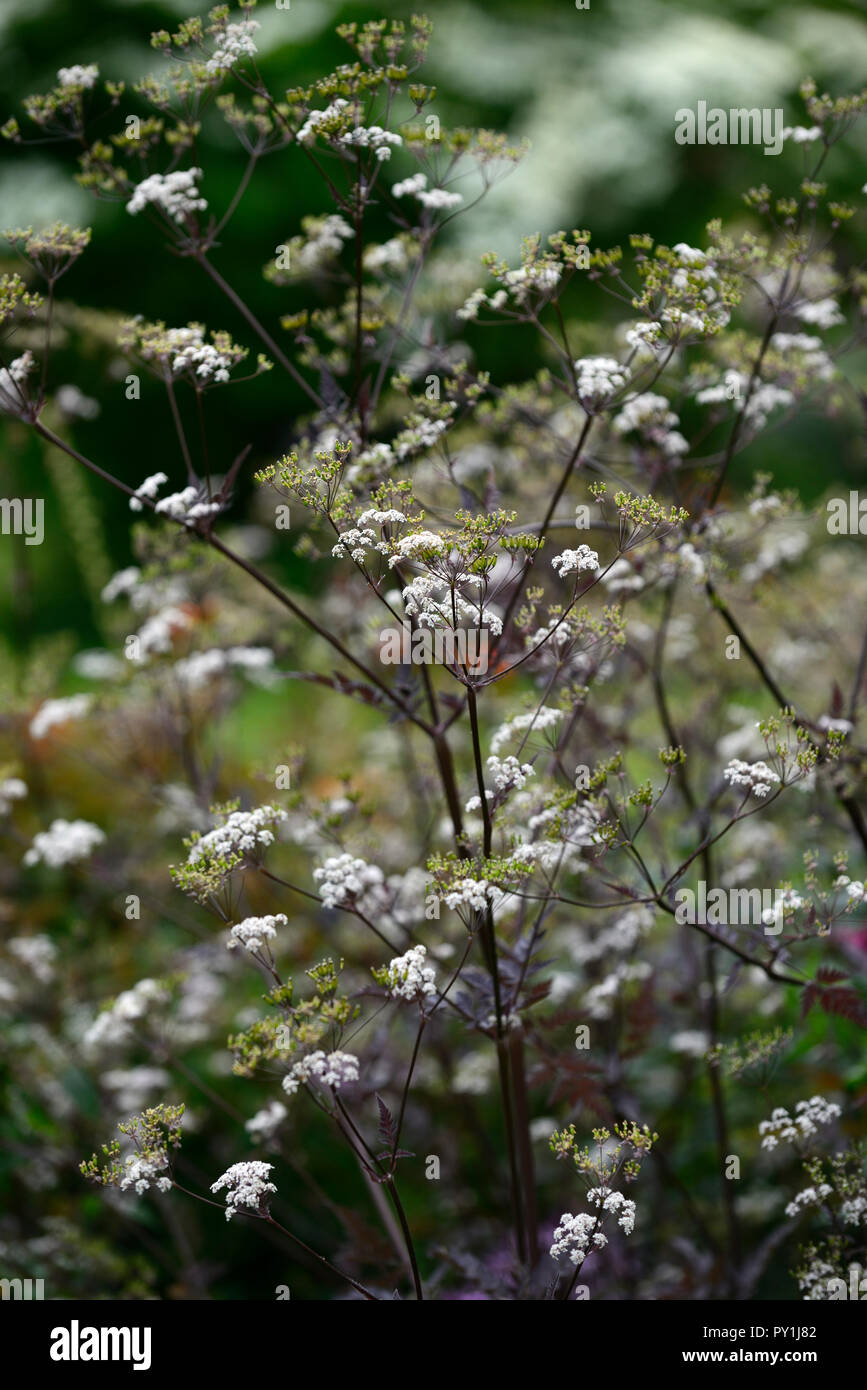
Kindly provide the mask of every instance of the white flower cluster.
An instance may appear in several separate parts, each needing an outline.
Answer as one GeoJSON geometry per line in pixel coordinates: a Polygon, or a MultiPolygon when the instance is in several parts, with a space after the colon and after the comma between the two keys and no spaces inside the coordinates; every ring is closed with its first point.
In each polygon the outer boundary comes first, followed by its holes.
{"type": "Polygon", "coordinates": [[[59,386],[55,394],[55,404],[62,413],[68,417],[89,420],[97,418],[101,410],[100,404],[96,399],[87,397],[74,382],[59,386]]]}
{"type": "Polygon", "coordinates": [[[106,837],[103,831],[95,825],[80,819],[71,822],[60,818],[53,820],[47,831],[36,833],[31,847],[26,853],[23,860],[24,866],[31,866],[41,861],[51,868],[62,867],[89,857],[98,845],[104,842],[106,837]]]}
{"type": "Polygon", "coordinates": [[[395,237],[383,243],[371,245],[365,248],[363,255],[363,265],[365,270],[372,273],[391,271],[398,275],[408,267],[408,253],[406,244],[401,238],[395,237]]]}
{"type": "Polygon", "coordinates": [[[780,133],[783,140],[789,140],[798,144],[810,143],[822,137],[822,128],[818,126],[808,128],[800,126],[784,127],[780,133]]]}
{"type": "MultiPolygon", "coordinates": [[[[771,383],[760,383],[755,386],[747,401],[748,375],[729,368],[725,374],[722,382],[714,386],[704,388],[697,393],[696,400],[699,404],[710,404],[731,401],[736,411],[743,411],[745,420],[753,429],[762,430],[767,423],[768,416],[774,409],[791,405],[795,399],[792,391],[771,383]]],[[[818,361],[822,379],[827,379],[830,360],[822,362],[818,361]]],[[[777,335],[784,338],[790,335],[777,335]]]]}
{"type": "Polygon", "coordinates": [[[557,287],[562,275],[562,267],[554,261],[528,262],[520,267],[507,271],[504,277],[504,283],[508,287],[517,303],[524,304],[532,292],[549,293],[557,287]]]}
{"type": "MultiPolygon", "coordinates": [[[[857,880],[853,881],[846,875],[840,875],[835,881],[833,887],[838,888],[844,888],[849,905],[854,907],[864,901],[867,891],[867,887],[864,882],[857,880]]],[[[0,797],[2,797],[2,788],[0,788],[0,797]]]]}
{"type": "Polygon", "coordinates": [[[624,962],[618,964],[610,974],[587,990],[583,998],[582,1005],[584,1011],[591,1019],[603,1020],[612,1017],[614,1004],[621,991],[623,985],[648,978],[652,972],[652,966],[646,961],[637,961],[632,963],[624,962]]]}
{"type": "Polygon", "coordinates": [[[471,292],[461,308],[456,311],[456,315],[460,320],[468,321],[477,319],[479,311],[483,305],[496,310],[503,308],[508,303],[508,293],[503,289],[498,290],[492,295],[487,295],[483,289],[479,288],[471,292]]]}
{"type": "Polygon", "coordinates": [[[11,809],[13,803],[26,797],[28,790],[27,784],[21,778],[8,778],[0,783],[0,815],[6,815],[11,809]]]}
{"type": "Polygon", "coordinates": [[[130,989],[117,996],[110,1008],[102,1011],[86,1031],[83,1040],[85,1048],[92,1049],[124,1043],[129,1037],[131,1032],[130,1025],[144,1018],[152,1005],[167,1002],[169,995],[165,986],[152,978],[143,978],[130,989]]]}
{"type": "Polygon", "coordinates": [[[220,383],[228,382],[230,370],[237,361],[237,357],[219,351],[215,344],[204,342],[206,327],[198,322],[184,326],[166,330],[164,335],[168,342],[168,350],[174,353],[171,370],[176,373],[193,368],[197,377],[206,382],[210,380],[220,383]]]}
{"type": "Polygon", "coordinates": [[[803,334],[776,333],[771,337],[769,345],[771,349],[782,354],[794,353],[798,355],[801,369],[817,379],[825,381],[830,380],[835,374],[834,363],[825,350],[821,339],[811,335],[803,334]]]}
{"type": "Polygon", "coordinates": [[[446,546],[442,536],[438,536],[435,531],[415,531],[412,535],[402,536],[395,543],[395,551],[388,563],[392,570],[401,560],[412,559],[421,552],[430,551],[435,551],[437,555],[441,555],[446,546]]]}
{"type": "Polygon", "coordinates": [[[135,665],[144,665],[153,654],[170,652],[175,631],[190,626],[192,621],[188,613],[176,606],[170,605],[150,616],[135,635],[135,642],[124,647],[124,657],[135,665]]]}
{"type": "MultiPolygon", "coordinates": [[[[416,616],[420,627],[439,628],[453,628],[455,611],[459,621],[466,620],[471,627],[487,626],[495,637],[502,631],[502,620],[499,613],[467,599],[456,590],[453,594],[449,585],[428,575],[417,575],[402,591],[406,616],[411,617],[416,616]]],[[[475,580],[475,576],[459,575],[459,580],[475,580]]]]}
{"type": "Polygon", "coordinates": [[[261,27],[257,21],[247,19],[241,22],[228,25],[220,38],[219,44],[212,56],[206,64],[207,72],[214,75],[228,71],[240,58],[256,56],[257,48],[252,36],[254,31],[261,27]]]}
{"type": "Polygon", "coordinates": [[[816,1254],[808,1266],[800,1270],[797,1275],[798,1284],[803,1296],[804,1301],[826,1301],[830,1297],[828,1289],[830,1280],[840,1277],[838,1271],[833,1265],[816,1254]]]}
{"type": "Polygon", "coordinates": [[[398,198],[409,195],[415,197],[423,206],[432,210],[447,209],[459,205],[463,200],[462,195],[455,193],[450,193],[443,188],[427,189],[427,176],[422,173],[418,173],[396,184],[392,188],[393,195],[398,198]]]}
{"type": "Polygon", "coordinates": [[[283,1078],[282,1087],[287,1094],[295,1094],[301,1085],[313,1080],[318,1081],[335,1090],[359,1080],[359,1062],[355,1055],[338,1050],[327,1054],[321,1050],[313,1053],[295,1063],[289,1073],[283,1078]]]}
{"type": "Polygon", "coordinates": [[[313,141],[321,124],[339,117],[349,104],[345,98],[336,98],[335,101],[322,110],[313,110],[299,129],[296,138],[301,145],[308,145],[313,141]]]}
{"type": "Polygon", "coordinates": [[[556,725],[563,716],[563,710],[544,707],[537,711],[522,715],[515,716],[502,724],[493,734],[491,740],[491,751],[496,754],[518,734],[531,728],[535,734],[556,725]]]}
{"type": "Polygon", "coordinates": [[[76,64],[67,67],[63,67],[57,71],[58,82],[63,87],[79,87],[90,89],[95,85],[99,75],[99,69],[97,64],[90,64],[84,65],[76,64]]]}
{"type": "Polygon", "coordinates": [[[28,968],[40,983],[49,984],[54,977],[53,964],[58,951],[50,938],[45,933],[26,937],[14,937],[8,941],[8,951],[28,968]]]}
{"type": "Polygon", "coordinates": [[[266,647],[233,647],[226,649],[215,648],[195,653],[176,662],[173,668],[174,675],[187,690],[198,690],[215,677],[231,669],[243,671],[259,684],[268,684],[274,657],[273,651],[266,647]]]}
{"type": "Polygon", "coordinates": [[[670,1036],[669,1045],[673,1052],[697,1058],[703,1058],[712,1044],[709,1034],[696,1030],[682,1030],[670,1036]]]}
{"type": "Polygon", "coordinates": [[[662,334],[661,326],[657,321],[639,320],[625,327],[624,336],[625,342],[635,356],[636,361],[642,362],[655,360],[658,354],[665,349],[665,341],[662,334]]]}
{"type": "Polygon", "coordinates": [[[283,913],[261,917],[249,917],[231,927],[230,939],[227,943],[228,949],[234,949],[241,945],[248,952],[252,953],[261,949],[265,940],[275,939],[277,926],[286,926],[288,919],[283,913]]]}
{"type": "Polygon", "coordinates": [[[400,136],[377,125],[368,127],[358,126],[340,136],[340,143],[345,145],[371,149],[379,162],[389,160],[391,156],[391,147],[402,145],[403,141],[400,136]]]}
{"type": "Polygon", "coordinates": [[[152,1183],[161,1192],[171,1191],[172,1181],[166,1172],[168,1168],[168,1154],[164,1149],[146,1155],[137,1153],[127,1156],[125,1163],[125,1171],[119,1183],[120,1190],[127,1190],[133,1186],[139,1196],[149,1190],[152,1183]]]}
{"type": "Polygon", "coordinates": [[[822,329],[828,329],[841,324],[846,321],[835,299],[828,297],[815,301],[803,301],[793,307],[791,312],[803,322],[822,329]]]}
{"type": "Polygon", "coordinates": [[[805,899],[791,888],[775,891],[775,901],[774,906],[763,910],[762,915],[762,923],[768,925],[785,920],[785,916],[805,906],[805,899]]]}
{"type": "Polygon", "coordinates": [[[587,1213],[572,1214],[564,1212],[554,1233],[553,1242],[550,1248],[550,1256],[556,1260],[565,1255],[576,1266],[582,1264],[587,1255],[591,1236],[595,1246],[602,1249],[607,1243],[607,1237],[600,1231],[596,1229],[599,1218],[587,1213]]]}
{"type": "Polygon", "coordinates": [[[367,550],[375,549],[381,552],[387,551],[388,547],[384,541],[378,540],[375,533],[367,527],[356,526],[341,533],[337,542],[332,548],[331,554],[335,558],[346,558],[347,552],[351,559],[358,564],[364,563],[367,550]]]}
{"type": "Polygon", "coordinates": [[[624,1197],[622,1193],[604,1188],[594,1188],[587,1193],[587,1201],[593,1206],[600,1207],[605,1211],[618,1213],[618,1224],[627,1235],[633,1233],[636,1210],[635,1202],[624,1197]]]}
{"type": "Polygon", "coordinates": [[[393,958],[387,969],[387,982],[390,993],[394,997],[410,1001],[437,994],[434,968],[426,964],[426,949],[424,945],[418,945],[409,949],[404,955],[393,958]]]}
{"type": "Polygon", "coordinates": [[[291,250],[292,270],[300,274],[310,273],[320,268],[342,250],[343,242],[355,236],[354,230],[339,214],[329,214],[319,218],[312,218],[304,221],[305,235],[298,246],[294,241],[291,250]]]}
{"type": "Polygon", "coordinates": [[[400,461],[404,461],[410,456],[423,450],[433,448],[439,438],[449,427],[449,423],[446,419],[434,420],[423,417],[416,417],[415,423],[399,433],[395,438],[393,448],[394,456],[400,461]]]}
{"type": "Polygon", "coordinates": [[[245,1122],[245,1126],[253,1142],[267,1142],[272,1138],[289,1113],[286,1108],[280,1101],[274,1101],[258,1112],[249,1120],[245,1122]]]}
{"type": "Polygon", "coordinates": [[[268,1195],[277,1191],[276,1186],[267,1179],[274,1165],[258,1160],[251,1160],[234,1164],[209,1188],[214,1194],[226,1187],[226,1221],[230,1220],[242,1207],[259,1213],[266,1209],[268,1195]]]}
{"type": "Polygon", "coordinates": [[[87,693],[73,696],[48,700],[43,703],[31,721],[29,727],[30,736],[36,740],[41,740],[53,727],[86,716],[92,704],[92,696],[87,693]]]}
{"type": "Polygon", "coordinates": [[[680,455],[688,451],[688,443],[678,431],[679,417],[671,410],[667,398],[653,393],[641,393],[628,400],[612,422],[612,429],[621,434],[637,431],[645,440],[657,446],[668,456],[680,455]]]}
{"type": "MultiPolygon", "coordinates": [[[[534,775],[534,768],[529,763],[521,764],[517,757],[510,755],[502,760],[495,754],[488,757],[487,765],[494,790],[486,789],[486,799],[493,799],[496,793],[504,794],[514,789],[522,789],[530,776],[534,775]]],[[[466,803],[466,810],[468,814],[481,809],[481,799],[477,794],[466,803]]]]}
{"type": "Polygon", "coordinates": [[[126,1115],[137,1113],[144,1109],[155,1091],[162,1090],[171,1083],[171,1077],[167,1071],[159,1067],[142,1065],[130,1068],[113,1068],[102,1074],[102,1082],[112,1094],[112,1100],[119,1111],[126,1115]]]}
{"type": "Polygon", "coordinates": [[[130,498],[129,503],[130,510],[137,512],[143,511],[142,498],[152,500],[157,496],[161,487],[169,480],[164,472],[159,471],[145,478],[135,491],[135,495],[130,498]]]}
{"type": "Polygon", "coordinates": [[[575,361],[576,385],[577,396],[585,410],[598,409],[626,384],[630,375],[629,369],[612,358],[604,356],[592,356],[575,361]]]}
{"type": "Polygon", "coordinates": [[[456,881],[445,894],[443,899],[449,908],[455,910],[461,907],[467,907],[474,911],[480,911],[486,908],[490,900],[498,890],[486,880],[467,877],[456,881]]]}
{"type": "Polygon", "coordinates": [[[230,813],[224,823],[205,834],[190,847],[187,863],[192,866],[204,857],[231,860],[239,855],[248,855],[271,845],[274,840],[273,825],[288,818],[285,810],[267,804],[249,811],[236,810],[230,813]]]}
{"type": "Polygon", "coordinates": [[[790,1217],[796,1217],[806,1208],[821,1204],[834,1190],[830,1185],[823,1183],[817,1187],[811,1186],[801,1191],[785,1208],[785,1214],[790,1217]]]}
{"type": "Polygon", "coordinates": [[[26,398],[20,387],[36,363],[29,349],[12,361],[8,369],[0,367],[0,411],[9,414],[21,416],[26,406],[26,398]]]}
{"type": "Polygon", "coordinates": [[[219,502],[209,502],[203,499],[200,488],[194,485],[189,485],[181,491],[167,496],[156,503],[155,509],[156,513],[167,515],[176,520],[188,523],[216,514],[222,509],[219,502]]]}
{"type": "Polygon", "coordinates": [[[384,876],[379,867],[367,864],[365,860],[345,853],[326,859],[323,865],[314,870],[313,877],[320,885],[320,896],[324,906],[330,909],[345,903],[384,883],[384,876]]]}
{"type": "Polygon", "coordinates": [[[867,1224],[867,1197],[862,1192],[844,1200],[840,1207],[840,1215],[844,1223],[852,1225],[867,1224]]]}
{"type": "Polygon", "coordinates": [[[610,952],[620,954],[631,951],[653,926],[655,918],[653,910],[644,904],[626,911],[611,927],[604,928],[593,937],[574,941],[568,953],[577,964],[584,964],[600,959],[610,952]]]}
{"type": "Polygon", "coordinates": [[[553,557],[551,563],[561,580],[571,573],[578,573],[597,570],[599,562],[598,554],[583,543],[576,549],[568,549],[553,557]]]}
{"type": "Polygon", "coordinates": [[[724,779],[734,786],[742,786],[748,788],[758,797],[763,798],[770,792],[772,784],[780,781],[779,776],[762,761],[750,764],[738,759],[732,759],[723,772],[724,779]]]}
{"type": "Polygon", "coordinates": [[[188,170],[177,170],[167,175],[157,174],[150,175],[137,185],[127,204],[127,211],[132,215],[138,214],[149,204],[156,205],[178,224],[182,224],[188,216],[197,211],[207,210],[207,201],[198,194],[197,182],[202,176],[201,167],[188,170]]]}
{"type": "Polygon", "coordinates": [[[808,1101],[798,1101],[794,1118],[790,1116],[787,1110],[781,1107],[774,1110],[769,1120],[760,1122],[759,1133],[762,1137],[761,1147],[768,1149],[776,1148],[780,1142],[790,1142],[813,1135],[819,1127],[828,1124],[841,1115],[841,1107],[816,1094],[808,1101]]]}

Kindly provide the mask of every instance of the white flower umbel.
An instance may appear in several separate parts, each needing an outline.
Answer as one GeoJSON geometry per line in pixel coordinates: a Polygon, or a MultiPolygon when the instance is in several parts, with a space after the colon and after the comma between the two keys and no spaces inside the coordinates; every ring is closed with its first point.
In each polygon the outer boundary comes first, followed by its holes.
{"type": "Polygon", "coordinates": [[[87,693],[45,701],[31,721],[29,727],[30,736],[36,740],[41,740],[55,727],[86,716],[92,704],[92,696],[87,693]]]}
{"type": "Polygon", "coordinates": [[[205,65],[208,73],[214,75],[221,74],[229,70],[242,58],[256,56],[257,47],[252,34],[262,26],[256,21],[247,19],[241,22],[228,25],[220,37],[218,46],[212,56],[205,65]]]}
{"type": "Polygon", "coordinates": [[[324,906],[331,908],[348,905],[366,891],[383,883],[384,875],[378,867],[367,864],[364,860],[346,853],[329,858],[313,872],[313,879],[320,884],[320,896],[324,906]]]}
{"type": "Polygon", "coordinates": [[[418,192],[416,196],[419,202],[425,207],[432,210],[443,210],[458,206],[463,200],[462,195],[457,193],[449,193],[446,189],[439,188],[418,192]]]}
{"type": "Polygon", "coordinates": [[[126,1042],[132,1034],[131,1025],[138,1023],[145,1018],[153,1005],[167,1002],[170,996],[167,988],[155,979],[145,978],[136,983],[133,987],[117,996],[110,1008],[100,1012],[85,1033],[83,1041],[85,1048],[95,1050],[102,1047],[112,1047],[126,1042]]]}
{"type": "Polygon", "coordinates": [[[420,172],[401,181],[392,187],[392,195],[398,198],[410,195],[415,197],[427,187],[427,176],[420,172]]]}
{"type": "Polygon", "coordinates": [[[271,845],[274,840],[273,826],[287,818],[286,811],[268,804],[250,811],[234,811],[229,814],[224,823],[200,837],[190,848],[187,863],[193,866],[204,857],[210,859],[231,859],[239,855],[249,855],[271,845]]]}
{"type": "Polygon", "coordinates": [[[277,1192],[276,1186],[267,1179],[274,1165],[258,1160],[235,1163],[209,1188],[214,1194],[226,1187],[226,1221],[230,1220],[241,1209],[245,1208],[259,1215],[267,1214],[270,1195],[277,1192]]]}
{"type": "Polygon", "coordinates": [[[834,298],[827,297],[813,302],[804,301],[792,308],[791,312],[802,321],[822,329],[826,329],[845,323],[845,318],[834,298]]]}
{"type": "Polygon", "coordinates": [[[426,949],[424,945],[418,945],[407,951],[404,955],[394,958],[387,968],[387,984],[392,997],[412,1001],[437,994],[434,968],[426,964],[426,949]]]}
{"type": "Polygon", "coordinates": [[[127,204],[127,212],[135,216],[150,204],[157,206],[169,217],[181,226],[192,213],[207,210],[207,201],[200,196],[196,183],[202,176],[201,167],[188,170],[177,170],[167,175],[155,174],[149,176],[136,186],[127,204]]]}
{"type": "Polygon", "coordinates": [[[53,964],[57,954],[56,946],[46,934],[38,934],[33,936],[11,938],[8,943],[8,951],[28,968],[40,983],[47,984],[53,979],[55,973],[53,964]]]}
{"type": "Polygon", "coordinates": [[[586,545],[582,545],[576,549],[568,549],[553,557],[551,563],[560,578],[565,578],[568,574],[588,571],[595,572],[598,568],[598,554],[586,545]]]}
{"type": "Polygon", "coordinates": [[[119,1183],[120,1190],[134,1189],[139,1196],[148,1191],[152,1183],[160,1191],[170,1191],[172,1186],[172,1180],[167,1174],[169,1159],[165,1149],[147,1154],[138,1153],[127,1156],[125,1163],[125,1171],[119,1183]]]}
{"type": "Polygon", "coordinates": [[[355,1055],[338,1050],[327,1054],[323,1051],[317,1050],[294,1064],[290,1072],[283,1078],[282,1087],[287,1094],[295,1094],[301,1085],[309,1083],[311,1080],[319,1082],[333,1090],[339,1090],[345,1085],[355,1082],[359,1079],[359,1062],[355,1055]]]}
{"type": "Polygon", "coordinates": [[[818,1206],[833,1192],[833,1188],[828,1184],[822,1183],[818,1187],[812,1186],[803,1190],[786,1206],[785,1214],[790,1217],[796,1217],[804,1210],[812,1206],[818,1206]]]}
{"type": "Polygon", "coordinates": [[[155,509],[157,513],[167,515],[176,520],[188,523],[216,514],[221,510],[220,503],[207,501],[202,497],[201,489],[193,485],[189,485],[180,492],[167,496],[156,503],[155,509]]]}
{"type": "Polygon", "coordinates": [[[142,498],[155,499],[159,490],[168,480],[167,475],[163,472],[158,472],[147,477],[138,487],[134,496],[130,498],[129,506],[132,511],[141,511],[143,507],[142,498]]]}
{"type": "Polygon", "coordinates": [[[368,127],[358,126],[341,134],[339,143],[344,145],[371,149],[378,161],[382,162],[391,158],[391,147],[402,145],[403,141],[400,136],[377,125],[368,127]]]}
{"type": "Polygon", "coordinates": [[[612,358],[603,356],[592,356],[575,361],[576,385],[577,397],[587,411],[601,408],[619,389],[625,386],[630,376],[629,369],[612,358]]]}
{"type": "Polygon", "coordinates": [[[24,865],[29,867],[42,862],[53,869],[88,858],[106,838],[104,832],[94,824],[81,820],[70,821],[60,818],[53,821],[47,831],[37,833],[23,860],[24,865]]]}
{"type": "Polygon", "coordinates": [[[762,798],[768,795],[771,790],[772,784],[781,782],[779,776],[762,761],[751,764],[733,758],[723,772],[723,777],[734,786],[742,786],[749,789],[755,796],[762,798]]]}
{"type": "Polygon", "coordinates": [[[495,887],[485,879],[468,878],[456,880],[444,897],[445,904],[452,910],[456,910],[462,907],[467,907],[475,911],[482,911],[488,906],[489,900],[496,891],[495,887]]]}
{"type": "Polygon", "coordinates": [[[250,917],[232,926],[227,946],[230,950],[241,946],[250,954],[261,950],[266,940],[276,939],[277,926],[286,926],[288,919],[283,913],[261,917],[250,917]]]}
{"type": "Polygon", "coordinates": [[[249,1120],[245,1122],[245,1127],[253,1142],[261,1142],[266,1143],[272,1139],[288,1114],[287,1108],[280,1101],[273,1101],[266,1107],[259,1111],[249,1120]]]}
{"type": "Polygon", "coordinates": [[[197,690],[205,686],[216,677],[227,673],[234,669],[242,671],[257,684],[267,685],[271,681],[274,653],[270,648],[248,648],[236,647],[227,649],[210,649],[195,653],[176,662],[172,668],[175,678],[188,690],[197,690]]]}
{"type": "Polygon", "coordinates": [[[28,349],[24,354],[12,361],[8,369],[0,367],[0,412],[22,417],[27,407],[27,397],[22,388],[22,384],[35,365],[35,359],[28,349]]]}
{"type": "Polygon", "coordinates": [[[516,735],[525,733],[529,728],[535,734],[555,726],[563,716],[563,710],[544,707],[529,714],[517,715],[500,725],[491,738],[491,748],[493,753],[498,754],[516,735]]]}
{"type": "Polygon", "coordinates": [[[612,1212],[618,1214],[618,1224],[627,1235],[633,1233],[636,1210],[635,1202],[624,1197],[622,1193],[602,1188],[590,1189],[587,1195],[588,1202],[593,1206],[600,1207],[605,1211],[612,1212]]]}
{"type": "Polygon", "coordinates": [[[816,1094],[810,1100],[797,1102],[794,1118],[782,1106],[774,1110],[769,1120],[759,1122],[759,1133],[762,1138],[761,1148],[772,1149],[781,1143],[792,1142],[811,1136],[817,1132],[818,1128],[829,1124],[841,1115],[841,1107],[816,1094]]]}
{"type": "MultiPolygon", "coordinates": [[[[521,764],[517,757],[510,755],[501,760],[497,755],[492,755],[486,760],[490,779],[493,783],[493,790],[486,790],[486,798],[490,800],[498,794],[504,797],[509,791],[522,789],[529,777],[534,775],[534,769],[530,763],[521,764]]],[[[466,810],[468,814],[481,809],[481,798],[475,795],[466,803],[466,810]]]]}
{"type": "Polygon", "coordinates": [[[607,1245],[607,1237],[597,1229],[599,1218],[587,1213],[572,1214],[564,1212],[554,1233],[553,1241],[549,1253],[555,1261],[565,1255],[576,1266],[582,1263],[586,1257],[591,1240],[598,1249],[607,1245]]]}
{"type": "Polygon", "coordinates": [[[99,77],[99,69],[97,64],[90,64],[84,65],[77,64],[60,68],[57,72],[57,78],[60,86],[66,88],[79,88],[92,89],[99,77]]]}
{"type": "Polygon", "coordinates": [[[26,783],[21,778],[8,778],[0,783],[0,815],[5,815],[10,811],[13,803],[26,797],[28,790],[26,783]]]}

